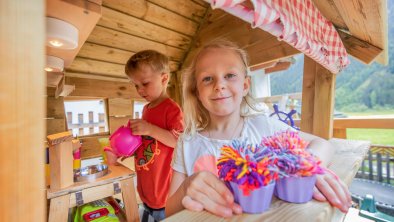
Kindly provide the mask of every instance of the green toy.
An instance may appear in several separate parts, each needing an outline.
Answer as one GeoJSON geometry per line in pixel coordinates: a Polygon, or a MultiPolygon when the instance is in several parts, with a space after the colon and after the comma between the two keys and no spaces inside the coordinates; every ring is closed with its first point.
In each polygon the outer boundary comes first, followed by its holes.
{"type": "Polygon", "coordinates": [[[91,202],[78,207],[75,214],[74,218],[74,222],[83,222],[87,221],[98,222],[119,222],[119,220],[115,213],[114,209],[107,201],[103,200],[97,200],[92,202],[91,202]]]}
{"type": "Polygon", "coordinates": [[[392,222],[394,221],[394,217],[388,215],[378,211],[376,207],[375,202],[373,195],[367,194],[362,201],[361,199],[360,202],[360,207],[359,216],[376,221],[377,222],[392,222]]]}

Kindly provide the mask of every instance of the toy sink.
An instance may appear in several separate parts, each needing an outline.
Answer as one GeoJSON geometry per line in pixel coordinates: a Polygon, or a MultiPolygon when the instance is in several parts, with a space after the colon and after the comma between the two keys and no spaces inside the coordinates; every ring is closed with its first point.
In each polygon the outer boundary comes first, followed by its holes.
{"type": "Polygon", "coordinates": [[[104,164],[100,164],[96,165],[93,165],[89,166],[74,170],[74,182],[91,181],[93,181],[108,174],[108,166],[104,164]]]}

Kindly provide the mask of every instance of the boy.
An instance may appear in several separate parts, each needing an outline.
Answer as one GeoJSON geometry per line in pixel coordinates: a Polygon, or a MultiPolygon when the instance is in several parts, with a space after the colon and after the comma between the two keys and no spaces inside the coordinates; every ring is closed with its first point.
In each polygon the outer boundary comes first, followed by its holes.
{"type": "Polygon", "coordinates": [[[183,130],[183,114],[179,106],[172,100],[168,96],[166,90],[170,77],[168,59],[165,55],[153,50],[145,50],[137,53],[130,58],[127,63],[125,69],[125,73],[134,85],[139,95],[149,102],[143,109],[142,119],[131,120],[131,127],[133,134],[142,136],[142,144],[135,153],[135,163],[137,175],[137,189],[145,208],[141,221],[147,221],[149,213],[157,222],[165,218],[164,207],[166,203],[170,182],[172,175],[172,169],[170,165],[174,148],[176,144],[178,136],[183,130]]]}

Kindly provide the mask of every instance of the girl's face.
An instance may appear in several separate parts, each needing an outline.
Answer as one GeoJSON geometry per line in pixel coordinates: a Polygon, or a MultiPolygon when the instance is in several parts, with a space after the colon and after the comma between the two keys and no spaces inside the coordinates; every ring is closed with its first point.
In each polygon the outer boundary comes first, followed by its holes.
{"type": "Polygon", "coordinates": [[[154,102],[158,99],[165,93],[166,81],[168,78],[168,74],[162,73],[154,72],[150,66],[146,65],[142,65],[142,66],[132,72],[132,73],[129,77],[131,81],[134,85],[139,95],[149,102],[154,102]]]}
{"type": "Polygon", "coordinates": [[[250,81],[244,72],[244,67],[240,56],[233,51],[228,49],[212,48],[203,52],[200,56],[196,64],[196,83],[198,94],[198,98],[204,107],[209,111],[210,115],[219,116],[223,117],[235,113],[240,113],[240,106],[243,98],[248,92],[250,85],[250,81]]]}

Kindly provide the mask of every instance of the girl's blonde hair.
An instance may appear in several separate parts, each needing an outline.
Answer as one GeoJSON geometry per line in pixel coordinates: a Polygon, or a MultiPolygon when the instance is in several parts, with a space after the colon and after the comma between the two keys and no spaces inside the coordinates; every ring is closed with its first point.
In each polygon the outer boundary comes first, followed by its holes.
{"type": "MultiPolygon", "coordinates": [[[[182,74],[183,80],[183,103],[185,127],[185,133],[193,134],[201,130],[206,128],[210,122],[210,118],[208,110],[204,107],[200,101],[197,96],[197,85],[195,75],[196,68],[196,64],[199,59],[206,50],[211,49],[226,49],[231,50],[237,54],[242,61],[244,74],[245,74],[246,78],[249,78],[248,73],[248,57],[246,52],[234,43],[230,41],[223,39],[215,39],[202,47],[198,52],[191,63],[190,66],[185,69],[182,74]]],[[[246,116],[252,113],[257,112],[263,111],[259,109],[257,104],[249,92],[243,99],[241,105],[241,115],[246,116]]]]}

